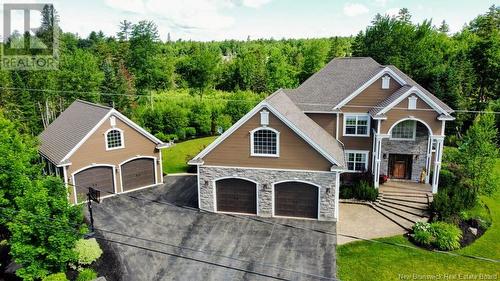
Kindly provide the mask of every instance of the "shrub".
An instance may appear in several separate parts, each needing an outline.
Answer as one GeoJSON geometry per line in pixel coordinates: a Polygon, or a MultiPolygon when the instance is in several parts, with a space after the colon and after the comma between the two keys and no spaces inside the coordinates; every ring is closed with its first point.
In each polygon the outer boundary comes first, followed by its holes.
{"type": "Polygon", "coordinates": [[[431,211],[438,215],[439,220],[444,220],[451,221],[456,220],[459,216],[460,212],[469,209],[477,204],[477,196],[473,189],[463,184],[458,184],[451,186],[442,186],[438,193],[434,196],[433,201],[431,204],[431,211]]]}
{"type": "Polygon", "coordinates": [[[76,242],[74,249],[77,255],[77,260],[78,264],[83,265],[89,265],[98,259],[103,253],[100,247],[95,238],[90,239],[81,239],[76,242]]]}
{"type": "Polygon", "coordinates": [[[91,281],[96,279],[97,278],[97,274],[94,270],[90,269],[83,269],[78,275],[76,281],[91,281]]]}
{"type": "Polygon", "coordinates": [[[484,203],[480,202],[477,203],[475,207],[468,210],[462,211],[460,214],[460,218],[465,221],[474,221],[477,223],[477,227],[479,227],[483,229],[487,229],[491,226],[492,222],[492,219],[487,207],[484,203]]]}
{"type": "Polygon", "coordinates": [[[68,279],[65,274],[66,273],[54,273],[56,274],[51,274],[42,279],[42,281],[68,281],[68,279]]]}
{"type": "Polygon", "coordinates": [[[353,195],[352,191],[353,187],[349,185],[341,185],[339,189],[339,198],[344,199],[349,199],[353,198],[353,195]]]}
{"type": "Polygon", "coordinates": [[[419,244],[425,246],[431,246],[434,241],[434,234],[430,224],[426,222],[417,222],[413,227],[412,229],[414,234],[414,240],[419,244]]]}
{"type": "Polygon", "coordinates": [[[195,137],[196,135],[196,128],[192,127],[188,127],[184,128],[184,129],[186,137],[187,138],[195,137]]]}
{"type": "Polygon", "coordinates": [[[434,246],[441,250],[454,250],[460,248],[460,241],[462,237],[462,233],[460,229],[455,225],[444,222],[435,222],[431,224],[431,227],[435,237],[434,246]]]}
{"type": "Polygon", "coordinates": [[[360,200],[370,201],[374,201],[377,199],[378,195],[378,190],[373,187],[369,182],[363,180],[353,186],[353,197],[360,200]]]}

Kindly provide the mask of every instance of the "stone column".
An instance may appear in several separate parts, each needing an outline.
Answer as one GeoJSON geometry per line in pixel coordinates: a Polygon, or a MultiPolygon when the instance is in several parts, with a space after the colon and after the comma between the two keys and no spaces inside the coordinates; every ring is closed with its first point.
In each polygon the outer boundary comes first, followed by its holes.
{"type": "Polygon", "coordinates": [[[441,167],[442,156],[443,152],[444,137],[440,136],[439,137],[433,136],[436,141],[436,146],[435,157],[433,174],[432,187],[432,191],[433,193],[437,193],[438,189],[439,179],[439,175],[441,167]]]}

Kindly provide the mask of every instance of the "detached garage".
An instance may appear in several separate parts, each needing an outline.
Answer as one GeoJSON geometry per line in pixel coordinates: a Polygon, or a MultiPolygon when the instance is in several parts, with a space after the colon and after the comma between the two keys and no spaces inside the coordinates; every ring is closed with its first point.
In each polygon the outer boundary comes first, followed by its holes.
{"type": "Polygon", "coordinates": [[[90,186],[101,191],[101,197],[109,196],[159,184],[163,182],[161,149],[168,146],[113,108],[84,101],[76,100],[57,118],[45,129],[39,137],[41,144],[39,152],[46,166],[46,174],[53,174],[62,178],[68,188],[70,201],[74,203],[80,203],[86,200],[86,194],[90,186]]]}
{"type": "Polygon", "coordinates": [[[293,217],[317,219],[319,214],[318,212],[319,208],[319,187],[308,183],[292,181],[293,182],[287,182],[279,183],[274,185],[274,215],[276,216],[293,217]]]}

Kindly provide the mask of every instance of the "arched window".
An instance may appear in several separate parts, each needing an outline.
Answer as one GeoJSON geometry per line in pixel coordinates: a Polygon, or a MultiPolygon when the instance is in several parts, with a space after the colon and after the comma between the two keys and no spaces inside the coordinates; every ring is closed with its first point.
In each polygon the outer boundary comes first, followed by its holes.
{"type": "Polygon", "coordinates": [[[279,157],[279,132],[274,129],[266,127],[261,128],[257,128],[251,132],[251,156],[258,156],[279,157]]]}
{"type": "Polygon", "coordinates": [[[123,131],[118,129],[112,129],[106,132],[106,150],[118,149],[124,147],[123,140],[123,131]]]}
{"type": "Polygon", "coordinates": [[[395,126],[392,129],[391,134],[391,138],[395,140],[415,140],[416,132],[416,121],[414,120],[406,120],[399,123],[395,126]]]}

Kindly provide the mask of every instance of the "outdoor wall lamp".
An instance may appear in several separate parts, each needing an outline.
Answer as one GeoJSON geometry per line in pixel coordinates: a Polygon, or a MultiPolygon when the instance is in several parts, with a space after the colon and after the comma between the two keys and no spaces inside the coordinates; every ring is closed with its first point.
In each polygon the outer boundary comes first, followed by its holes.
{"type": "Polygon", "coordinates": [[[387,154],[385,152],[383,155],[383,159],[387,159],[387,154]]]}

